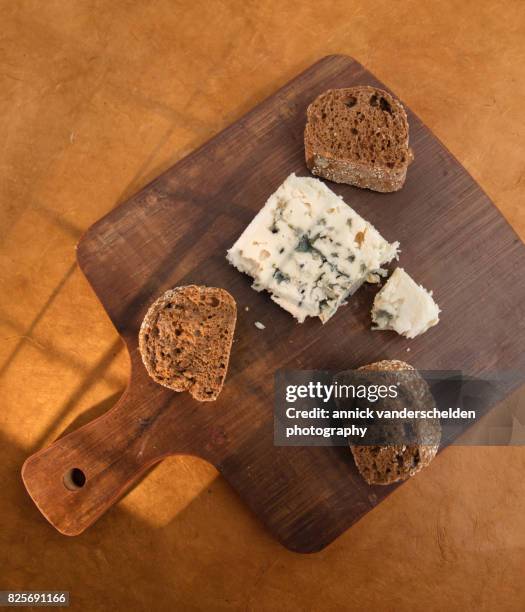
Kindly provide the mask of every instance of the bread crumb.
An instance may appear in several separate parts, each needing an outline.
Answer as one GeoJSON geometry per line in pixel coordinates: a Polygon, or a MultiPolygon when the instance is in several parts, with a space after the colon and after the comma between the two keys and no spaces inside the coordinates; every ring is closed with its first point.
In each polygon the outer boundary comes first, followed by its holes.
{"type": "Polygon", "coordinates": [[[246,309],[244,310],[248,312],[249,311],[249,307],[247,305],[245,308],[246,309]]]}
{"type": "Polygon", "coordinates": [[[411,350],[409,346],[406,350],[406,352],[411,352],[409,351],[411,350]]]}
{"type": "Polygon", "coordinates": [[[261,330],[263,330],[267,327],[264,324],[258,321],[257,321],[254,323],[255,327],[256,327],[261,330]]]}

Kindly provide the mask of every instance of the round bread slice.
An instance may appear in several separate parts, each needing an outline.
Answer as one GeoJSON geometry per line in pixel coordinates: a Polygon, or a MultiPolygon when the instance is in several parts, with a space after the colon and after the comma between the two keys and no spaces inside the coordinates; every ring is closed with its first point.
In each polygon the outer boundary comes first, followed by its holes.
{"type": "Polygon", "coordinates": [[[345,183],[381,192],[398,191],[404,185],[408,166],[414,157],[409,147],[409,130],[407,116],[402,104],[386,91],[371,86],[357,86],[349,88],[328,90],[317,97],[307,108],[307,122],[304,134],[306,164],[313,174],[338,183],[345,183]]]}
{"type": "Polygon", "coordinates": [[[203,401],[216,400],[222,388],[227,371],[236,321],[236,304],[234,299],[225,289],[191,285],[175,288],[167,291],[151,305],[142,323],[139,335],[139,349],[148,374],[158,383],[176,391],[188,391],[196,400],[203,401]]]}
{"type": "MultiPolygon", "coordinates": [[[[424,429],[424,439],[432,440],[433,444],[424,445],[420,444],[381,446],[351,446],[352,453],[359,472],[368,484],[386,485],[405,480],[414,475],[429,464],[435,456],[438,450],[441,437],[441,427],[438,419],[429,419],[416,422],[416,426],[424,429]]],[[[415,368],[407,363],[397,360],[385,360],[363,366],[358,370],[367,371],[397,371],[410,370],[415,372],[415,368]]],[[[428,389],[427,384],[418,374],[418,381],[428,389]]]]}

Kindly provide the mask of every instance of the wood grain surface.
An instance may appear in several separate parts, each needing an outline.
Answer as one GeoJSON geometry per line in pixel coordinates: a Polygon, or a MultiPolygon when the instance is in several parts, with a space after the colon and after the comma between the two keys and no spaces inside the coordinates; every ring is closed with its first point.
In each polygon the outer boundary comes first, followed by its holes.
{"type": "Polygon", "coordinates": [[[312,319],[299,326],[264,293],[252,291],[249,279],[228,265],[224,254],[265,201],[290,172],[306,175],[302,142],[306,105],[326,88],[364,84],[383,86],[358,63],[345,56],[330,56],[317,63],[256,108],[94,225],[78,243],[78,262],[130,351],[132,370],[128,388],[114,409],[29,458],[22,469],[25,486],[43,514],[62,534],[79,534],[105,511],[152,465],[171,453],[195,454],[214,464],[275,537],[291,550],[306,552],[319,551],[383,499],[395,487],[369,487],[358,477],[350,452],[341,448],[286,448],[273,446],[273,375],[277,368],[315,369],[346,369],[383,358],[401,358],[422,369],[459,369],[474,375],[507,368],[524,371],[525,291],[521,281],[525,262],[525,248],[479,186],[408,108],[414,159],[403,191],[392,194],[379,194],[346,186],[329,185],[389,239],[401,241],[401,264],[417,280],[433,290],[443,312],[441,324],[411,343],[391,333],[370,333],[369,310],[376,288],[363,288],[324,326],[312,319]],[[227,381],[219,400],[210,406],[163,388],[149,380],[136,349],[139,325],[150,303],[167,288],[190,283],[224,287],[236,298],[239,314],[227,381]],[[64,486],[63,476],[74,467],[83,471],[86,485],[72,491],[64,486]],[[256,329],[254,321],[264,322],[266,330],[256,329]]]}

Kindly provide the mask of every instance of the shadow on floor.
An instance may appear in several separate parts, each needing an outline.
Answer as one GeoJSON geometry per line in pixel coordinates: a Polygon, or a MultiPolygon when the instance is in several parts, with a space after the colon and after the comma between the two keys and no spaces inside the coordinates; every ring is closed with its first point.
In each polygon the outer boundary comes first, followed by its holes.
{"type": "MultiPolygon", "coordinates": [[[[42,516],[25,491],[20,475],[20,468],[27,455],[23,450],[0,434],[0,445],[4,459],[0,467],[0,476],[3,492],[0,498],[2,525],[0,532],[0,588],[26,590],[70,590],[72,610],[147,610],[240,609],[243,596],[242,582],[255,580],[259,563],[248,563],[246,575],[232,574],[228,568],[228,561],[239,563],[239,555],[248,554],[254,544],[269,552],[277,546],[245,509],[222,478],[217,478],[164,527],[155,527],[118,504],[107,512],[101,519],[80,536],[68,537],[59,534],[42,516]],[[243,527],[233,529],[232,516],[236,517],[243,527]]],[[[75,425],[99,412],[114,400],[113,395],[75,421],[75,425]]],[[[180,480],[175,472],[173,482],[174,488],[180,480]]]]}

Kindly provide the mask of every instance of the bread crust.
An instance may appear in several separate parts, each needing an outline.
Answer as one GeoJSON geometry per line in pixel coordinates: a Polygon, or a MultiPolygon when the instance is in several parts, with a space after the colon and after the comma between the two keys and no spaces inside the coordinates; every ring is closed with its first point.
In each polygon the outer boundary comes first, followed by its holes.
{"type": "Polygon", "coordinates": [[[413,159],[413,153],[409,146],[408,121],[405,110],[400,102],[384,90],[368,86],[359,86],[351,88],[328,90],[316,98],[307,108],[307,122],[304,134],[305,156],[307,166],[314,175],[339,183],[345,183],[381,192],[392,192],[401,189],[405,182],[408,166],[413,159]],[[378,103],[370,107],[370,100],[384,101],[382,108],[378,103]],[[356,100],[349,109],[347,99],[356,100]]]}
{"type": "MultiPolygon", "coordinates": [[[[438,444],[428,445],[417,444],[382,446],[350,446],[359,473],[369,485],[387,485],[406,480],[414,475],[430,464],[437,453],[441,434],[441,428],[438,420],[426,423],[433,433],[438,444]]],[[[359,371],[399,371],[408,370],[415,371],[414,367],[405,362],[397,360],[384,360],[360,367],[359,371]]],[[[425,384],[423,379],[420,380],[425,384]]]]}
{"type": "Polygon", "coordinates": [[[227,371],[236,320],[236,304],[234,299],[225,289],[201,286],[189,285],[168,290],[152,304],[143,320],[139,334],[139,349],[145,368],[152,379],[164,386],[178,392],[187,391],[198,401],[213,401],[217,398],[222,388],[227,371]]]}

